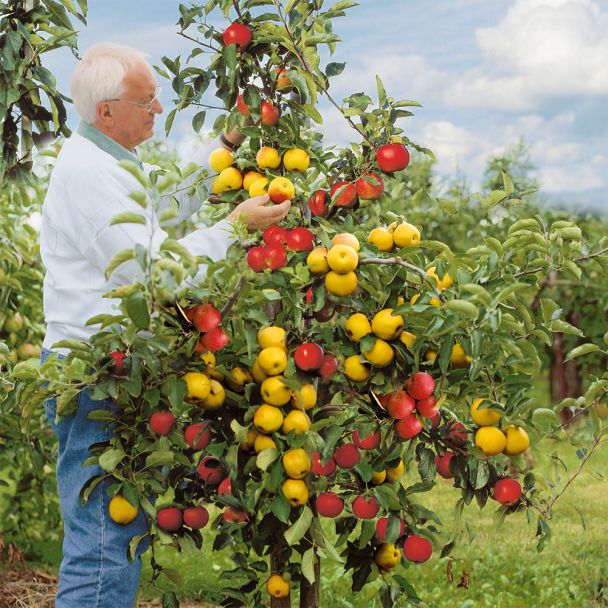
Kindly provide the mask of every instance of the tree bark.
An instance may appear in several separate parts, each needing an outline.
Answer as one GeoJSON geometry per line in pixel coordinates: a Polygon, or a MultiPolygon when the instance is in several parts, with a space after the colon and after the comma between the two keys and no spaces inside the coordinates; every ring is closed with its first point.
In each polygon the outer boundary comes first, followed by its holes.
{"type": "MultiPolygon", "coordinates": [[[[271,575],[279,574],[283,574],[285,563],[285,549],[287,548],[283,534],[283,530],[282,529],[277,532],[275,539],[275,542],[272,548],[270,556],[271,575]]],[[[271,608],[291,608],[291,597],[290,595],[284,598],[271,598],[271,608]]]]}
{"type": "Polygon", "coordinates": [[[314,565],[315,582],[311,584],[305,579],[303,579],[300,585],[300,601],[299,608],[319,608],[320,604],[320,559],[315,552],[314,565]]]}

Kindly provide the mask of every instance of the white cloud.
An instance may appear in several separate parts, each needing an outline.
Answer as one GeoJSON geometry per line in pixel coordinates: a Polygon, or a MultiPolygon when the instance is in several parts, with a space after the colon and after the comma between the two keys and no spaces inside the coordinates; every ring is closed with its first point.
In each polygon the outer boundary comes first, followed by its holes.
{"type": "Polygon", "coordinates": [[[446,103],[462,107],[490,107],[505,110],[522,110],[534,108],[542,99],[575,95],[608,95],[608,39],[605,34],[608,24],[608,12],[601,10],[597,2],[589,0],[516,0],[501,22],[494,27],[478,28],[476,32],[477,43],[483,55],[482,63],[464,74],[451,88],[446,96],[446,103]]]}
{"type": "Polygon", "coordinates": [[[546,166],[541,169],[539,177],[542,191],[550,194],[554,193],[573,192],[580,193],[598,188],[605,188],[607,184],[600,170],[590,166],[579,165],[574,167],[554,166],[546,166]]]}

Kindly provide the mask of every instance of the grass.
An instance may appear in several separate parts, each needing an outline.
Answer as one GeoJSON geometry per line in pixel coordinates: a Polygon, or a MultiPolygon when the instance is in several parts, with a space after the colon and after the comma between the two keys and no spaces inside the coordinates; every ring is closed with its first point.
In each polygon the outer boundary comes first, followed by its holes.
{"type": "MultiPolygon", "coordinates": [[[[413,583],[421,599],[431,608],[528,608],[608,607],[608,592],[603,589],[608,583],[608,564],[605,559],[608,542],[608,528],[605,523],[608,500],[608,482],[593,470],[603,470],[608,459],[608,447],[604,444],[593,455],[582,473],[555,506],[552,527],[553,540],[542,553],[536,553],[535,522],[529,525],[523,512],[509,516],[499,528],[496,523],[494,502],[481,511],[474,503],[466,509],[464,519],[470,531],[456,548],[452,555],[453,584],[447,578],[448,559],[435,556],[425,565],[401,567],[396,570],[413,583]],[[469,579],[468,588],[456,586],[464,574],[469,579]],[[585,530],[575,507],[581,512],[585,521],[585,530]]],[[[212,534],[207,533],[202,556],[184,556],[168,550],[161,551],[157,557],[161,563],[177,569],[184,579],[179,591],[180,597],[201,600],[202,607],[214,605],[206,602],[222,590],[221,571],[232,564],[227,551],[211,555],[212,534]]],[[[350,590],[350,576],[343,574],[340,565],[324,560],[322,567],[322,605],[334,608],[376,608],[381,606],[378,594],[379,581],[372,583],[356,594],[350,590]]],[[[576,446],[546,439],[535,455],[537,476],[551,470],[550,455],[556,451],[569,468],[567,474],[562,471],[563,481],[577,468],[576,446]]],[[[433,490],[418,500],[439,513],[450,532],[453,506],[460,494],[442,479],[433,490]]],[[[144,576],[150,576],[149,564],[144,567],[144,576]]],[[[408,605],[405,600],[396,605],[408,605]]]]}

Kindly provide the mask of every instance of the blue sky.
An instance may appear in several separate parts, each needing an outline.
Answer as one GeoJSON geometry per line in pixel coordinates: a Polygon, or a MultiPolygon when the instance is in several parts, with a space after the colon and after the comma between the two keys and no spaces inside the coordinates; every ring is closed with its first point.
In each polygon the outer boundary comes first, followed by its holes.
{"type": "MultiPolygon", "coordinates": [[[[424,107],[402,124],[411,138],[435,151],[439,173],[450,176],[459,173],[468,177],[473,187],[478,183],[487,158],[523,138],[528,145],[544,192],[552,198],[574,204],[587,203],[608,211],[608,1],[600,0],[361,0],[360,6],[350,10],[347,17],[336,20],[335,29],[342,39],[332,60],[348,62],[344,73],[332,81],[332,93],[338,100],[355,91],[375,92],[375,73],[380,75],[388,92],[394,97],[420,100],[424,107]]],[[[159,65],[162,54],[172,57],[190,52],[190,43],[177,35],[178,0],[89,0],[89,25],[81,30],[79,47],[84,51],[96,42],[109,41],[133,45],[149,55],[151,63],[159,65]]],[[[204,163],[210,147],[192,137],[188,114],[177,120],[170,138],[184,156],[204,163]]],[[[323,128],[326,144],[349,142],[354,134],[327,103],[319,106],[326,119],[323,128]]],[[[62,89],[67,91],[70,74],[77,62],[69,55],[59,52],[47,55],[46,64],[55,74],[62,89]]],[[[164,86],[162,100],[166,111],[172,106],[169,83],[159,83],[164,86]]],[[[159,120],[158,137],[164,134],[159,120]]],[[[77,120],[71,115],[71,127],[77,120]]]]}

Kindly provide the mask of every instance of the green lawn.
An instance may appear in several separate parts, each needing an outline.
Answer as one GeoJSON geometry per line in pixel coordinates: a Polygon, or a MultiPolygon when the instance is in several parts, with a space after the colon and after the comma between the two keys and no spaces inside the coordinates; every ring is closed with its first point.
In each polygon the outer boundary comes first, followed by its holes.
{"type": "MultiPolygon", "coordinates": [[[[608,606],[608,592],[603,590],[608,583],[608,564],[605,559],[608,546],[608,527],[605,523],[605,514],[608,503],[608,482],[600,474],[608,461],[608,448],[604,444],[592,457],[582,473],[556,505],[552,525],[552,543],[540,554],[536,552],[535,525],[528,524],[524,513],[511,515],[499,529],[494,520],[494,502],[480,511],[475,503],[467,509],[465,517],[473,538],[465,537],[453,553],[454,584],[449,582],[447,576],[448,559],[435,556],[428,563],[395,570],[411,580],[425,604],[434,608],[537,608],[556,608],[608,606]],[[469,589],[456,588],[463,572],[469,573],[469,589]],[[584,514],[586,531],[582,525],[575,506],[584,514]]],[[[223,566],[231,564],[227,553],[205,554],[200,559],[164,551],[157,556],[160,562],[177,569],[183,577],[184,584],[179,589],[181,597],[202,600],[201,606],[210,606],[209,600],[221,589],[220,577],[223,566]]],[[[322,597],[321,605],[333,608],[354,607],[376,608],[380,606],[376,582],[355,595],[350,591],[350,577],[342,575],[339,565],[326,560],[323,564],[322,597]]],[[[562,484],[577,467],[576,448],[565,442],[556,442],[545,439],[535,454],[537,461],[537,475],[550,470],[549,455],[557,451],[568,467],[568,472],[562,472],[562,484]]],[[[452,520],[452,507],[460,494],[441,479],[435,489],[423,498],[427,505],[439,513],[448,527],[452,520]]],[[[213,539],[210,534],[205,537],[205,546],[210,547],[213,539]]],[[[144,576],[150,575],[146,566],[144,576]]]]}

